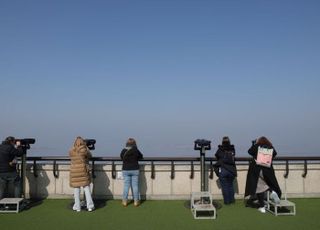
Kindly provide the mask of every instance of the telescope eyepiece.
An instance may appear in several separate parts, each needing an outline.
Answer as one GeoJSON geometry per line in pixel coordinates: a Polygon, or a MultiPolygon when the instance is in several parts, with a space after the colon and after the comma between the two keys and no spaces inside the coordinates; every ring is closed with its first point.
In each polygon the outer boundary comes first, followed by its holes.
{"type": "Polygon", "coordinates": [[[89,150],[95,150],[95,148],[96,140],[94,139],[86,139],[84,140],[86,144],[86,146],[87,146],[89,150]]]}
{"type": "Polygon", "coordinates": [[[15,143],[20,142],[20,146],[26,149],[30,149],[30,145],[33,144],[35,144],[36,141],[35,138],[25,138],[21,139],[15,139],[15,143]]]}
{"type": "Polygon", "coordinates": [[[204,150],[210,150],[211,148],[211,141],[204,139],[198,139],[194,141],[194,149],[197,150],[202,150],[204,147],[204,150]]]}

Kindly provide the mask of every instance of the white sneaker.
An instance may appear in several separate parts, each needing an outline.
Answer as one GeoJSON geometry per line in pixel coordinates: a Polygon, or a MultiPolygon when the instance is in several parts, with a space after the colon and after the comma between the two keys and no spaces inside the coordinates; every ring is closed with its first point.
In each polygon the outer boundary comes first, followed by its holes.
{"type": "Polygon", "coordinates": [[[280,202],[280,199],[278,195],[275,191],[272,191],[270,195],[270,198],[277,204],[281,203],[280,202]]]}
{"type": "Polygon", "coordinates": [[[91,212],[95,209],[93,208],[88,208],[88,211],[91,212]]]}
{"type": "Polygon", "coordinates": [[[258,212],[259,211],[262,213],[266,213],[266,211],[265,207],[262,207],[258,208],[258,212]]]}
{"type": "Polygon", "coordinates": [[[80,209],[73,208],[74,211],[80,212],[82,210],[80,209]]]}

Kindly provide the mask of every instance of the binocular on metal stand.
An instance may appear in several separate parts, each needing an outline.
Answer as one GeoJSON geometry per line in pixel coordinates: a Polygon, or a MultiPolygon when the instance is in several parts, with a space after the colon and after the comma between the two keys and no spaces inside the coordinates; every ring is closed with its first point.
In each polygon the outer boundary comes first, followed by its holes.
{"type": "Polygon", "coordinates": [[[191,198],[191,210],[193,215],[195,219],[215,219],[216,217],[216,208],[213,206],[212,201],[212,195],[207,190],[208,186],[206,182],[205,167],[205,154],[206,150],[211,150],[211,141],[210,141],[203,139],[197,139],[194,143],[194,150],[199,150],[200,152],[200,169],[201,185],[200,183],[201,192],[193,192],[191,198]]]}

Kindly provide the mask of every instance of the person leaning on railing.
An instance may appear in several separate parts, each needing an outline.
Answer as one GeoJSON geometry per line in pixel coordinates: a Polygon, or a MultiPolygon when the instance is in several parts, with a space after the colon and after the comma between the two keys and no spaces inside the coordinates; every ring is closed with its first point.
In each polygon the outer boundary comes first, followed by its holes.
{"type": "Polygon", "coordinates": [[[83,138],[77,137],[72,148],[70,149],[69,154],[71,160],[70,169],[70,186],[74,188],[74,198],[75,202],[72,210],[79,212],[81,211],[80,198],[80,190],[82,186],[85,194],[87,209],[89,211],[94,211],[94,204],[92,199],[89,184],[90,186],[91,180],[89,165],[89,158],[91,158],[91,154],[83,138]]]}
{"type": "Polygon", "coordinates": [[[19,141],[16,142],[15,138],[11,136],[9,136],[4,140],[0,146],[0,200],[6,196],[6,194],[5,193],[9,186],[7,185],[12,184],[13,184],[14,190],[14,197],[17,198],[21,197],[21,180],[16,168],[15,159],[17,157],[19,157],[23,155],[23,150],[21,146],[19,141]]]}
{"type": "Polygon", "coordinates": [[[258,210],[262,213],[266,213],[264,199],[266,190],[271,192],[270,196],[276,203],[280,203],[281,192],[272,164],[272,160],[277,154],[277,153],[272,144],[266,137],[263,136],[254,141],[252,147],[247,152],[254,158],[250,161],[247,176],[245,191],[245,197],[250,196],[252,197],[257,196],[259,206],[258,210]],[[264,166],[259,164],[257,160],[258,158],[258,153],[261,149],[266,149],[272,151],[272,158],[269,166],[264,166]]]}
{"type": "Polygon", "coordinates": [[[137,147],[137,145],[135,139],[131,138],[129,138],[126,144],[126,146],[121,152],[120,156],[123,162],[122,172],[124,180],[124,184],[122,201],[122,205],[126,207],[128,204],[128,194],[130,186],[131,184],[134,202],[134,206],[138,207],[140,203],[139,194],[139,166],[138,161],[144,157],[137,147]]]}

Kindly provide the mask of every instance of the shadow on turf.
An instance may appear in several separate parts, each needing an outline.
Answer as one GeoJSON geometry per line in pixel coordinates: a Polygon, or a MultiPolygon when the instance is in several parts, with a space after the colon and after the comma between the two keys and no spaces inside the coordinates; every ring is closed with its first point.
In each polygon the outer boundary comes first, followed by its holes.
{"type": "Polygon", "coordinates": [[[29,210],[33,208],[42,204],[44,199],[25,199],[22,204],[21,207],[22,210],[24,211],[29,210]]]}

